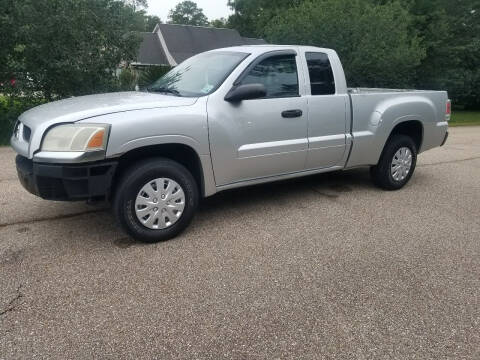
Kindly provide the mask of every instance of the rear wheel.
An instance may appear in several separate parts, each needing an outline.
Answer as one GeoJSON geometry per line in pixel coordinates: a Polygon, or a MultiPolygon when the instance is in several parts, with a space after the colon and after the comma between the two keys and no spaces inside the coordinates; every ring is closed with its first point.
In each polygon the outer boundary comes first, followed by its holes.
{"type": "Polygon", "coordinates": [[[385,146],[384,150],[381,156],[378,164],[370,168],[372,178],[375,184],[380,187],[387,190],[397,190],[406,185],[412,176],[416,166],[417,154],[417,150],[414,142],[410,137],[403,135],[394,135],[385,146]]]}
{"type": "Polygon", "coordinates": [[[166,159],[151,159],[140,163],[128,170],[127,175],[123,177],[117,189],[114,204],[114,209],[117,219],[125,231],[136,240],[152,243],[171,239],[183,231],[190,223],[197,208],[199,195],[197,185],[193,177],[187,169],[179,163],[166,159]]]}

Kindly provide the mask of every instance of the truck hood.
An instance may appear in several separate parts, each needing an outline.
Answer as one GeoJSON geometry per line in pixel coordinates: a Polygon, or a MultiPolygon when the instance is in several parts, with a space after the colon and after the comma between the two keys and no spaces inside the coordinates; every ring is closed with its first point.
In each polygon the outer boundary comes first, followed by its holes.
{"type": "Polygon", "coordinates": [[[53,102],[38,106],[22,114],[19,119],[22,123],[34,130],[40,127],[45,128],[57,123],[74,122],[97,116],[113,113],[145,109],[186,106],[192,105],[196,102],[197,98],[186,98],[159,94],[139,92],[121,92],[117,93],[110,93],[77,97],[67,99],[53,102]]]}

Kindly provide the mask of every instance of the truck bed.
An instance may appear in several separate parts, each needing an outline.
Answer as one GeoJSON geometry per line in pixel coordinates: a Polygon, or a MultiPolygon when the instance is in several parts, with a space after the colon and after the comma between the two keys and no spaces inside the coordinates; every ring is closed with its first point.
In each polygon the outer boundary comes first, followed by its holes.
{"type": "Polygon", "coordinates": [[[419,153],[440,145],[443,141],[448,124],[445,119],[445,108],[448,96],[445,91],[414,90],[406,89],[358,88],[349,88],[348,92],[351,102],[351,123],[350,127],[353,147],[346,167],[349,168],[368,164],[373,165],[377,163],[383,148],[391,131],[398,123],[406,121],[417,121],[423,125],[423,138],[419,153]]]}

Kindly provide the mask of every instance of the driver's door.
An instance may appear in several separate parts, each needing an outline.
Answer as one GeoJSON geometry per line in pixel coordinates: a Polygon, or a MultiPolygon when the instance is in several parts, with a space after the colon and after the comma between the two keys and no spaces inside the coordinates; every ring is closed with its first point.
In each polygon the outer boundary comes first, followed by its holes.
{"type": "Polygon", "coordinates": [[[305,97],[300,96],[299,91],[302,79],[299,75],[299,59],[294,51],[277,51],[260,57],[251,64],[237,82],[241,84],[260,83],[264,85],[267,91],[266,97],[252,100],[244,100],[238,103],[231,103],[218,98],[208,104],[210,144],[215,178],[217,186],[248,180],[290,173],[304,170],[308,150],[307,127],[307,105],[305,97]]]}

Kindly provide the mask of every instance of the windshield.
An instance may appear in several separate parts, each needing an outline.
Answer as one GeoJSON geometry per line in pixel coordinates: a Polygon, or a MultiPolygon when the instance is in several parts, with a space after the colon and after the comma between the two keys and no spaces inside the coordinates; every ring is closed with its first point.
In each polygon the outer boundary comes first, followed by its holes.
{"type": "Polygon", "coordinates": [[[186,60],[174,68],[158,80],[146,90],[153,92],[169,93],[177,96],[194,97],[207,95],[215,91],[226,79],[230,74],[249,54],[238,52],[211,52],[199,54],[186,60]]]}

